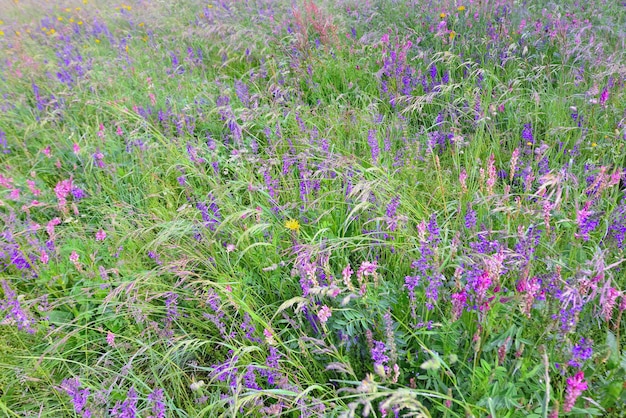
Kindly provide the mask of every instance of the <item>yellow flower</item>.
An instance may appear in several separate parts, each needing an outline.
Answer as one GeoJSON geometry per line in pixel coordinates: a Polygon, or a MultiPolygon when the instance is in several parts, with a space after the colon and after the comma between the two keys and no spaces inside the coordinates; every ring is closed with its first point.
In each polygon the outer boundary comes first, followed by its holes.
{"type": "Polygon", "coordinates": [[[95,39],[95,43],[99,44],[100,42],[100,40],[99,39],[95,39]]]}
{"type": "Polygon", "coordinates": [[[20,36],[21,34],[21,32],[19,31],[15,31],[16,36],[20,36]]]}
{"type": "Polygon", "coordinates": [[[465,6],[463,5],[460,6],[456,9],[460,12],[466,11],[465,10],[465,6]]]}
{"type": "Polygon", "coordinates": [[[442,20],[443,19],[447,16],[446,15],[443,11],[442,14],[441,12],[439,16],[442,20]]]}
{"type": "Polygon", "coordinates": [[[143,22],[141,22],[141,24],[140,22],[138,26],[140,27],[144,27],[145,23],[143,22]]]}
{"type": "Polygon", "coordinates": [[[592,147],[596,147],[597,145],[596,141],[595,143],[594,141],[591,145],[592,147]]]}
{"type": "Polygon", "coordinates": [[[298,232],[300,228],[300,224],[297,220],[291,219],[285,222],[285,227],[290,230],[298,232]]]}
{"type": "Polygon", "coordinates": [[[532,146],[532,142],[529,141],[529,143],[528,141],[526,145],[528,146],[532,146]]]}
{"type": "Polygon", "coordinates": [[[69,21],[70,23],[74,23],[74,19],[72,18],[70,18],[69,21]]]}
{"type": "Polygon", "coordinates": [[[456,34],[456,32],[455,31],[451,31],[449,35],[449,39],[452,40],[455,38],[456,34]]]}
{"type": "Polygon", "coordinates": [[[82,25],[84,23],[82,21],[78,21],[77,23],[78,25],[82,25]]]}
{"type": "Polygon", "coordinates": [[[56,32],[54,28],[53,28],[49,30],[48,34],[51,35],[55,34],[55,32],[56,32]]]}
{"type": "Polygon", "coordinates": [[[63,17],[58,17],[57,20],[59,21],[63,21],[63,17]]]}
{"type": "Polygon", "coordinates": [[[0,32],[0,36],[4,36],[4,33],[1,29],[0,32]]]}

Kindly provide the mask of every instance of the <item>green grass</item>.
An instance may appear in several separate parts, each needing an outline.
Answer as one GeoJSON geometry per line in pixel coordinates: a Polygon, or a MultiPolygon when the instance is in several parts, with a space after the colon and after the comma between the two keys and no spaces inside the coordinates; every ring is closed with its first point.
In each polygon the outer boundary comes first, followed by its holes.
{"type": "Polygon", "coordinates": [[[623,190],[626,134],[623,56],[625,8],[617,2],[563,2],[460,4],[413,1],[301,1],[133,2],[5,2],[0,31],[0,220],[0,412],[7,416],[179,417],[214,416],[383,416],[482,417],[623,416],[626,393],[624,242],[626,207],[623,190]],[[574,378],[585,379],[580,394],[572,395],[574,378]]]}

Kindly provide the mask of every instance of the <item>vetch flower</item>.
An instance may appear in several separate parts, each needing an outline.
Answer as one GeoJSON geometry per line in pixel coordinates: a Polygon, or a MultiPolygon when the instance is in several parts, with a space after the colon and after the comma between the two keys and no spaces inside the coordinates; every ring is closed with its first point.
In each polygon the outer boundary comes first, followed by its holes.
{"type": "Polygon", "coordinates": [[[332,309],[325,305],[319,310],[318,315],[318,317],[321,323],[325,324],[331,316],[332,314],[332,309]]]}
{"type": "Polygon", "coordinates": [[[101,229],[97,231],[95,235],[96,241],[104,241],[107,235],[105,231],[101,229]]]}
{"type": "Polygon", "coordinates": [[[106,340],[108,345],[111,347],[115,347],[115,335],[113,332],[109,331],[108,330],[106,340]]]}
{"type": "Polygon", "coordinates": [[[581,370],[573,376],[567,379],[567,384],[566,395],[563,410],[566,412],[570,412],[578,397],[588,388],[588,384],[584,380],[584,374],[581,370]]]}
{"type": "Polygon", "coordinates": [[[68,395],[71,397],[75,412],[85,418],[91,417],[91,412],[86,406],[88,397],[90,393],[88,388],[80,390],[81,385],[80,381],[78,377],[77,378],[63,380],[60,387],[68,395]]]}
{"type": "Polygon", "coordinates": [[[166,414],[165,413],[166,409],[164,401],[165,401],[163,389],[158,388],[153,391],[147,398],[152,405],[151,414],[148,418],[165,418],[166,414]]]}

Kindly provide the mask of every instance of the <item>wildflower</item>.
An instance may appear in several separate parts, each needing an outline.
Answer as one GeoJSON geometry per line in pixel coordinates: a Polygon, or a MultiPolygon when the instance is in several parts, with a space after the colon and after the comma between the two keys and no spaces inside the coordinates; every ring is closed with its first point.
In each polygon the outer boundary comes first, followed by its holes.
{"type": "Polygon", "coordinates": [[[290,219],[285,222],[285,227],[290,230],[293,231],[298,232],[300,228],[300,224],[299,221],[292,219],[290,219]]]}
{"type": "Polygon", "coordinates": [[[525,143],[529,146],[533,146],[532,145],[534,142],[533,132],[532,127],[530,123],[524,125],[524,127],[522,131],[522,139],[527,142],[525,143]]]}
{"type": "Polygon", "coordinates": [[[617,299],[620,295],[620,292],[616,289],[612,287],[602,293],[600,299],[600,303],[602,307],[602,313],[601,313],[603,317],[607,322],[611,319],[612,313],[617,301],[617,299]]]}
{"type": "Polygon", "coordinates": [[[378,141],[376,137],[376,133],[373,129],[368,131],[368,135],[367,142],[371,149],[371,153],[372,159],[375,163],[377,162],[380,151],[378,141]]]}
{"type": "Polygon", "coordinates": [[[581,338],[580,343],[573,346],[571,354],[572,356],[568,363],[569,366],[577,368],[582,368],[582,362],[591,358],[593,354],[592,342],[584,338],[581,338]]]}
{"type": "Polygon", "coordinates": [[[567,383],[566,396],[563,409],[566,412],[570,412],[577,399],[588,386],[587,382],[584,381],[584,374],[581,370],[575,374],[577,375],[568,378],[567,383]]]}
{"type": "Polygon", "coordinates": [[[98,241],[104,241],[107,235],[105,231],[101,229],[97,231],[95,237],[97,242],[98,241]]]}
{"type": "Polygon", "coordinates": [[[321,323],[324,324],[326,323],[332,314],[331,308],[327,307],[329,306],[324,305],[320,310],[318,313],[318,317],[321,323]]]}
{"type": "Polygon", "coordinates": [[[72,251],[72,252],[69,258],[70,261],[75,264],[77,263],[79,259],[79,255],[76,251],[72,251]]]}
{"type": "Polygon", "coordinates": [[[443,11],[442,14],[441,12],[439,16],[441,19],[445,19],[446,15],[443,11]]]}
{"type": "Polygon", "coordinates": [[[90,392],[88,388],[79,391],[81,384],[78,377],[75,378],[63,380],[60,387],[63,390],[71,397],[75,412],[85,418],[91,417],[91,412],[86,406],[88,397],[90,392]]]}
{"type": "Polygon", "coordinates": [[[371,357],[374,363],[374,369],[376,373],[382,376],[386,376],[386,365],[389,361],[389,357],[385,353],[387,350],[385,343],[379,341],[373,340],[373,345],[371,349],[371,357]]]}
{"type": "Polygon", "coordinates": [[[609,93],[607,88],[605,87],[602,91],[599,102],[601,106],[606,106],[606,103],[609,98],[609,93]]]}
{"type": "Polygon", "coordinates": [[[459,6],[457,9],[460,13],[461,12],[465,11],[465,9],[466,9],[464,5],[459,6]]]}
{"type": "Polygon", "coordinates": [[[134,388],[131,387],[127,393],[126,398],[120,407],[119,402],[114,406],[111,412],[110,416],[116,416],[122,418],[135,418],[137,415],[137,404],[138,398],[137,393],[134,388]]]}
{"type": "Polygon", "coordinates": [[[166,414],[165,413],[164,393],[163,389],[158,388],[153,391],[147,398],[150,403],[152,403],[152,415],[149,416],[149,418],[165,418],[166,414]]]}
{"type": "Polygon", "coordinates": [[[263,332],[265,338],[265,342],[269,345],[275,345],[276,341],[275,342],[274,336],[271,330],[266,328],[265,328],[263,332]]]}
{"type": "Polygon", "coordinates": [[[107,344],[111,347],[115,347],[115,335],[113,332],[109,331],[108,330],[106,338],[107,344]]]}
{"type": "Polygon", "coordinates": [[[453,29],[449,34],[449,38],[451,41],[454,40],[454,39],[456,35],[456,33],[453,29]]]}
{"type": "Polygon", "coordinates": [[[9,287],[9,283],[4,279],[1,284],[2,290],[4,294],[4,299],[0,299],[0,312],[6,312],[5,318],[14,321],[17,325],[19,331],[24,330],[34,335],[35,331],[32,327],[34,321],[28,317],[27,312],[21,307],[20,298],[14,290],[9,287]]]}

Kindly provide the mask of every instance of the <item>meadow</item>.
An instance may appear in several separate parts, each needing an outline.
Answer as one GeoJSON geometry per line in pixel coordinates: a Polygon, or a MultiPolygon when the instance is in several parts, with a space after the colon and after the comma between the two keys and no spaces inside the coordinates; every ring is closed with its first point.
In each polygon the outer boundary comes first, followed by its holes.
{"type": "Polygon", "coordinates": [[[614,0],[439,0],[124,0],[0,0],[0,417],[226,417],[249,416],[320,417],[626,417],[626,2],[614,0]]]}

